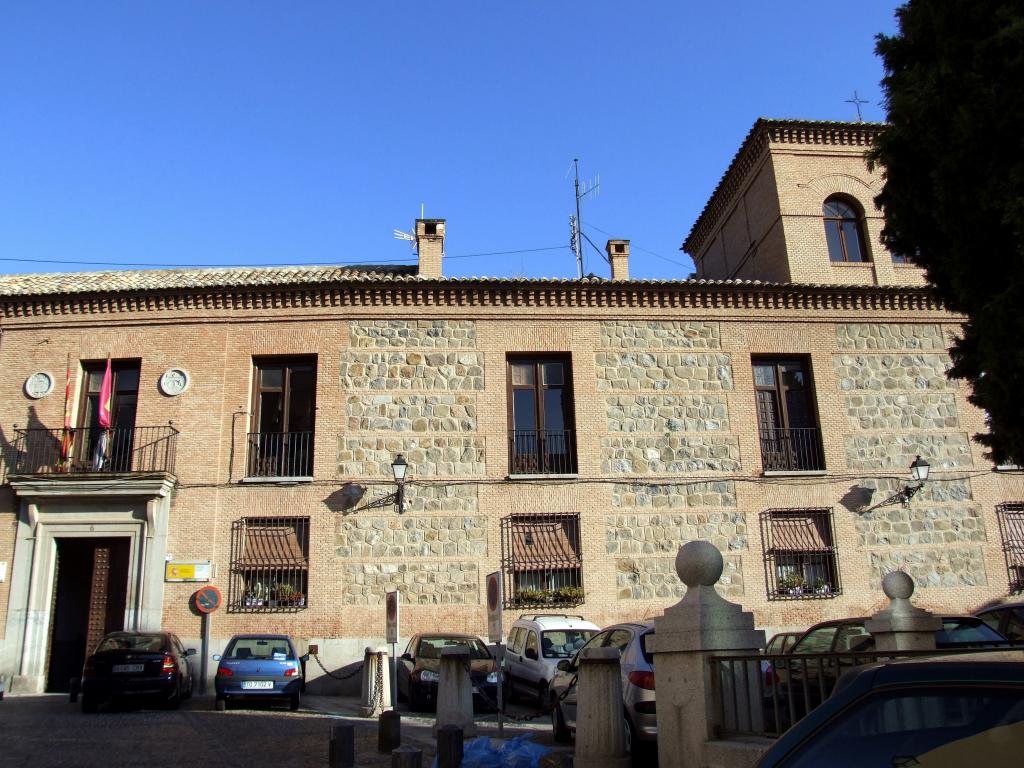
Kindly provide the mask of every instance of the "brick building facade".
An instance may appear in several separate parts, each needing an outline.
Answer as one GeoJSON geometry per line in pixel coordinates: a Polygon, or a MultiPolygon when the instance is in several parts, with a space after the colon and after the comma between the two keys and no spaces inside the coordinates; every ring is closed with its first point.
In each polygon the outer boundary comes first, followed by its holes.
{"type": "Polygon", "coordinates": [[[671,566],[679,544],[708,538],[725,552],[724,594],[753,610],[760,625],[775,630],[876,609],[881,575],[898,567],[914,576],[922,605],[960,612],[1007,593],[1016,580],[1013,527],[1024,486],[1020,475],[996,470],[969,436],[985,428],[962,385],[946,378],[949,342],[959,323],[924,286],[920,272],[882,249],[872,198],[881,182],[864,166],[863,153],[879,125],[758,121],[685,241],[698,277],[680,282],[628,279],[628,241],[609,241],[612,280],[456,279],[442,277],[444,220],[417,221],[419,264],[409,267],[227,269],[27,275],[0,277],[0,437],[5,465],[0,498],[0,560],[9,564],[0,588],[0,672],[25,689],[59,688],[58,652],[111,624],[170,629],[194,642],[201,623],[189,599],[198,584],[165,581],[164,561],[211,561],[226,603],[212,624],[215,644],[241,630],[283,631],[319,644],[327,662],[344,665],[384,635],[384,593],[402,593],[402,634],[439,629],[485,632],[484,574],[502,570],[510,611],[571,608],[600,624],[658,614],[683,592],[671,566]],[[95,399],[107,356],[113,359],[116,419],[105,451],[96,449],[95,399]],[[870,508],[909,485],[908,467],[918,454],[931,464],[931,477],[911,501],[870,508]],[[385,497],[395,491],[391,464],[400,453],[409,464],[402,512],[385,497]],[[65,365],[71,360],[74,434],[63,447],[65,365]]]}

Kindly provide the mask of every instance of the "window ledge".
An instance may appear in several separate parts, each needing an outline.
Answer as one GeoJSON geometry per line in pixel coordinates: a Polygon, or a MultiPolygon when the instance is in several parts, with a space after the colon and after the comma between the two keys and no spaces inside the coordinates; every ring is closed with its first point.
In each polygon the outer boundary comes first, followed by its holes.
{"type": "Polygon", "coordinates": [[[834,261],[830,260],[829,263],[833,266],[848,268],[869,268],[873,266],[873,262],[869,261],[861,261],[857,262],[849,261],[834,261]]]}
{"type": "Polygon", "coordinates": [[[1017,472],[1023,469],[1021,466],[1014,464],[1002,464],[994,466],[994,471],[999,472],[1017,472]]]}
{"type": "Polygon", "coordinates": [[[260,477],[245,477],[240,480],[241,483],[256,484],[287,485],[293,485],[312,482],[314,478],[311,476],[296,476],[274,477],[260,477]]]}
{"type": "Polygon", "coordinates": [[[819,477],[828,475],[826,470],[809,470],[805,471],[791,470],[775,470],[773,471],[763,471],[762,474],[765,477],[779,477],[794,476],[798,477],[805,476],[819,477]]]}
{"type": "Polygon", "coordinates": [[[578,473],[562,474],[555,474],[508,474],[507,479],[511,481],[528,481],[544,479],[551,480],[572,480],[580,478],[578,473]]]}

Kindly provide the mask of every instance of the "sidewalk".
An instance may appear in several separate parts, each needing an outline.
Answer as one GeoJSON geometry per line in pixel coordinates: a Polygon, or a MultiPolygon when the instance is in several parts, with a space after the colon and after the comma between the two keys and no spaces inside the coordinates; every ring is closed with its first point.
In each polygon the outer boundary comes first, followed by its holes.
{"type": "MultiPolygon", "coordinates": [[[[303,699],[303,708],[321,714],[337,718],[354,724],[356,764],[359,768],[391,768],[391,754],[377,752],[378,717],[363,718],[359,714],[360,698],[354,697],[305,695],[303,699]]],[[[423,753],[423,767],[427,768],[433,763],[436,745],[432,730],[435,720],[433,715],[407,712],[400,706],[401,722],[401,744],[421,749],[423,753]]],[[[573,747],[553,744],[550,723],[545,717],[528,723],[517,723],[505,722],[503,731],[505,740],[530,733],[531,741],[549,747],[555,751],[571,754],[573,747]]],[[[487,713],[474,718],[478,731],[477,736],[486,736],[494,739],[498,738],[497,714],[487,713]]]]}

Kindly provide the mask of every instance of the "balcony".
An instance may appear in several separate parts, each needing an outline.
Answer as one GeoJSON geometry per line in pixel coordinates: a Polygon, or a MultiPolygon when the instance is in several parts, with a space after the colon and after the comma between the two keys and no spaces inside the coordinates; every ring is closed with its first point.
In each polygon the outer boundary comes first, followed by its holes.
{"type": "Polygon", "coordinates": [[[574,430],[512,430],[509,435],[510,452],[509,473],[513,475],[535,475],[540,474],[553,475],[576,474],[576,455],[574,430]]]}
{"type": "Polygon", "coordinates": [[[761,428],[760,438],[763,467],[764,472],[824,472],[825,466],[819,428],[805,428],[787,429],[779,428],[767,429],[761,428]]]}
{"type": "Polygon", "coordinates": [[[248,450],[246,478],[262,479],[287,478],[312,478],[313,460],[313,431],[302,432],[268,432],[248,433],[247,438],[248,450]]]}
{"type": "Polygon", "coordinates": [[[164,426],[103,429],[97,428],[57,429],[31,429],[17,430],[12,474],[23,475],[61,474],[65,475],[106,474],[173,473],[176,455],[176,442],[179,432],[173,426],[164,426]]]}

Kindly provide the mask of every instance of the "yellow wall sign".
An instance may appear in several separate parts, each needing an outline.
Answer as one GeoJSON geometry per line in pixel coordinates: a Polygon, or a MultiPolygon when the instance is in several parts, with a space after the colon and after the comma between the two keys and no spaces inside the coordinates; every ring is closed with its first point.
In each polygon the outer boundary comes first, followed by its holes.
{"type": "Polygon", "coordinates": [[[209,581],[211,577],[211,561],[168,561],[165,566],[165,582],[202,582],[209,581]]]}

